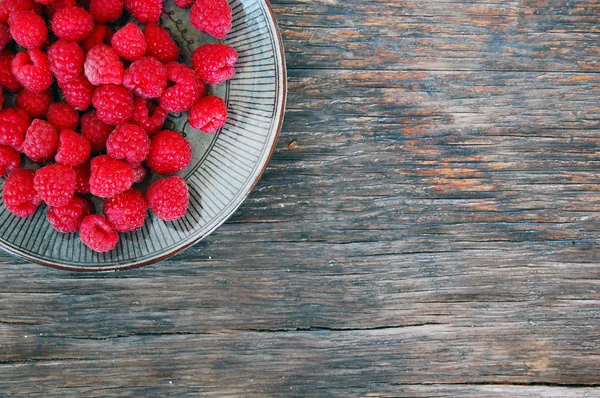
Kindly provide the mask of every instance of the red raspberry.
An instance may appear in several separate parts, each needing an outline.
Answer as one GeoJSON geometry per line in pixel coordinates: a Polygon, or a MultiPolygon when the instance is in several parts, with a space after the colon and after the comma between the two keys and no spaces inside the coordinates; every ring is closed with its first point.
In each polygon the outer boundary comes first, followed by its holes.
{"type": "Polygon", "coordinates": [[[177,173],[185,169],[190,163],[192,159],[192,149],[188,141],[181,135],[169,130],[165,130],[152,136],[150,152],[146,160],[146,165],[153,171],[160,174],[172,174],[177,173]]]}
{"type": "Polygon", "coordinates": [[[8,26],[6,24],[0,23],[0,51],[1,51],[9,44],[12,39],[11,35],[10,35],[8,26]]]}
{"type": "Polygon", "coordinates": [[[94,47],[101,44],[107,45],[111,45],[111,41],[114,34],[113,30],[107,26],[103,24],[97,24],[94,28],[93,32],[87,39],[82,42],[82,47],[86,52],[90,50],[94,47]]]}
{"type": "Polygon", "coordinates": [[[114,126],[127,122],[131,117],[133,109],[133,95],[125,88],[121,86],[111,85],[105,85],[97,89],[94,95],[92,102],[96,110],[97,117],[105,123],[114,126]]]}
{"type": "Polygon", "coordinates": [[[95,89],[87,79],[85,76],[80,76],[68,82],[59,83],[59,87],[62,91],[66,101],[68,103],[76,109],[82,111],[87,109],[91,103],[94,95],[95,89]]]}
{"type": "Polygon", "coordinates": [[[104,201],[104,214],[108,221],[113,224],[117,232],[130,232],[141,228],[144,224],[147,217],[147,203],[143,193],[136,189],[131,189],[104,201]]]}
{"type": "Polygon", "coordinates": [[[192,108],[189,114],[189,124],[194,128],[202,131],[207,134],[214,133],[224,125],[228,116],[227,106],[221,98],[214,96],[209,96],[200,99],[192,108]]]}
{"type": "Polygon", "coordinates": [[[179,46],[173,39],[167,30],[155,24],[148,24],[145,29],[144,36],[145,34],[145,40],[147,44],[147,55],[155,57],[164,64],[175,61],[179,58],[180,54],[179,46]]]}
{"type": "Polygon", "coordinates": [[[76,173],[69,167],[57,164],[53,164],[44,167],[38,170],[35,175],[34,182],[34,187],[41,199],[48,205],[52,207],[59,207],[66,206],[73,198],[75,194],[76,180],[76,173]]]}
{"type": "Polygon", "coordinates": [[[172,62],[167,65],[168,80],[167,87],[160,99],[160,106],[169,112],[182,112],[190,109],[198,100],[204,92],[204,84],[200,82],[192,69],[182,64],[172,62]]]}
{"type": "Polygon", "coordinates": [[[112,38],[111,42],[114,50],[123,58],[130,61],[135,61],[141,58],[146,54],[147,46],[143,33],[139,27],[133,23],[128,23],[126,26],[116,32],[112,38]]]}
{"type": "Polygon", "coordinates": [[[114,196],[131,188],[133,184],[135,177],[133,170],[127,163],[119,160],[113,159],[106,155],[94,157],[91,161],[91,174],[89,182],[91,194],[103,198],[109,198],[114,196]]]}
{"type": "Polygon", "coordinates": [[[34,10],[34,5],[33,0],[2,0],[0,3],[0,22],[4,23],[8,22],[9,16],[16,13],[20,11],[29,10],[34,10]]]}
{"type": "Polygon", "coordinates": [[[190,22],[199,30],[207,33],[219,39],[224,39],[232,28],[232,10],[227,0],[196,0],[190,12],[190,22]]]}
{"type": "Polygon", "coordinates": [[[186,8],[192,5],[193,5],[195,0],[175,0],[174,2],[176,6],[182,8],[186,8]]]}
{"type": "Polygon", "coordinates": [[[209,84],[215,85],[223,82],[231,78],[235,75],[235,68],[238,58],[238,53],[232,47],[222,44],[208,44],[199,47],[195,50],[192,56],[192,64],[199,78],[209,84]]]}
{"type": "Polygon", "coordinates": [[[157,217],[165,221],[174,221],[181,218],[186,214],[189,202],[189,194],[187,184],[183,178],[176,176],[157,181],[148,188],[146,195],[149,207],[153,210],[157,217]]]}
{"type": "Polygon", "coordinates": [[[71,41],[79,42],[85,40],[92,32],[94,28],[94,23],[89,13],[82,8],[78,7],[65,7],[56,12],[52,19],[52,30],[57,37],[71,41]]]}
{"type": "Polygon", "coordinates": [[[48,29],[42,17],[32,11],[23,11],[10,15],[9,22],[11,35],[18,45],[30,49],[41,47],[48,38],[48,29]]]}
{"type": "Polygon", "coordinates": [[[16,149],[20,150],[27,130],[30,123],[30,118],[26,112],[17,108],[8,108],[0,111],[0,144],[11,146],[16,149]]]}
{"type": "Polygon", "coordinates": [[[37,93],[48,89],[52,85],[53,79],[53,75],[50,69],[50,65],[47,56],[38,48],[30,50],[27,53],[21,52],[16,55],[12,62],[12,72],[17,79],[23,86],[27,90],[37,93]]]}
{"type": "Polygon", "coordinates": [[[83,72],[83,67],[85,59],[85,55],[83,49],[75,42],[71,42],[61,39],[52,45],[48,51],[48,59],[50,64],[50,68],[59,82],[67,82],[76,78],[83,72]]]}
{"type": "Polygon", "coordinates": [[[34,93],[23,89],[18,95],[16,101],[16,106],[24,110],[33,118],[45,118],[49,108],[53,100],[52,95],[48,90],[38,93],[34,93]]]}
{"type": "Polygon", "coordinates": [[[14,92],[21,90],[21,85],[12,72],[12,62],[16,54],[7,48],[0,53],[0,85],[6,87],[9,91],[14,92]]]}
{"type": "Polygon", "coordinates": [[[89,194],[90,165],[91,163],[87,162],[81,165],[72,167],[76,174],[76,192],[84,195],[89,194]]]}
{"type": "Polygon", "coordinates": [[[111,223],[101,216],[93,214],[92,215],[86,216],[81,223],[79,235],[82,242],[90,249],[97,252],[108,252],[115,248],[119,240],[119,236],[114,227],[111,223]]]}
{"type": "Polygon", "coordinates": [[[126,0],[125,7],[140,23],[144,24],[155,23],[159,23],[160,17],[164,10],[164,0],[126,0]]]}
{"type": "Polygon", "coordinates": [[[81,133],[89,142],[93,152],[101,152],[105,150],[108,137],[112,131],[112,127],[106,124],[97,118],[96,112],[88,112],[81,117],[81,133]]]}
{"type": "Polygon", "coordinates": [[[79,124],[79,114],[72,106],[67,103],[55,103],[50,105],[47,114],[47,118],[48,122],[54,126],[58,131],[67,130],[76,130],[79,124]]]}
{"type": "Polygon", "coordinates": [[[96,86],[111,84],[119,85],[123,83],[124,67],[118,55],[111,47],[104,45],[98,45],[93,48],[87,53],[84,67],[85,75],[91,83],[96,86]]]}
{"type": "Polygon", "coordinates": [[[99,23],[109,23],[115,22],[122,16],[123,12],[124,4],[124,0],[91,0],[89,6],[89,11],[91,15],[94,20],[99,23]]]}
{"type": "Polygon", "coordinates": [[[34,183],[35,171],[28,169],[19,169],[8,176],[5,182],[2,196],[6,209],[15,215],[23,218],[31,216],[35,213],[37,208],[42,201],[34,187],[34,183]]]}
{"type": "Polygon", "coordinates": [[[167,72],[166,68],[160,61],[153,57],[144,57],[130,65],[125,74],[123,85],[140,97],[147,99],[160,97],[167,85],[167,72]]]}
{"type": "Polygon", "coordinates": [[[168,113],[161,107],[151,102],[135,97],[133,105],[133,111],[131,121],[143,128],[150,134],[156,133],[161,130],[166,120],[168,113]]]}
{"type": "Polygon", "coordinates": [[[107,141],[107,154],[114,159],[120,159],[125,160],[131,164],[139,164],[145,160],[150,150],[150,140],[144,129],[134,124],[126,123],[117,127],[110,135],[107,141]]]}
{"type": "Polygon", "coordinates": [[[47,5],[45,10],[47,15],[48,19],[52,19],[56,12],[63,8],[69,7],[76,6],[76,0],[54,0],[48,5],[47,5]]]}
{"type": "Polygon", "coordinates": [[[56,0],[33,0],[36,2],[43,5],[47,5],[46,6],[54,2],[56,0]]]}
{"type": "Polygon", "coordinates": [[[90,157],[91,151],[91,147],[86,138],[72,130],[64,130],[60,132],[59,140],[59,144],[57,153],[55,157],[56,162],[68,166],[77,166],[86,162],[90,157]]]}
{"type": "Polygon", "coordinates": [[[62,233],[69,233],[78,231],[84,218],[93,212],[93,205],[89,200],[75,196],[66,206],[58,207],[51,207],[47,212],[46,216],[48,221],[55,230],[62,233]]]}
{"type": "Polygon", "coordinates": [[[37,163],[41,163],[52,159],[58,147],[59,139],[56,129],[49,123],[43,120],[35,119],[27,130],[22,147],[23,152],[28,158],[37,163]]]}
{"type": "Polygon", "coordinates": [[[6,174],[17,170],[20,166],[21,162],[21,158],[19,153],[13,148],[9,146],[0,145],[0,177],[6,174]]]}
{"type": "Polygon", "coordinates": [[[134,181],[135,185],[136,184],[142,183],[145,179],[147,175],[147,171],[145,167],[141,164],[130,164],[130,165],[134,171],[135,176],[134,181]]]}

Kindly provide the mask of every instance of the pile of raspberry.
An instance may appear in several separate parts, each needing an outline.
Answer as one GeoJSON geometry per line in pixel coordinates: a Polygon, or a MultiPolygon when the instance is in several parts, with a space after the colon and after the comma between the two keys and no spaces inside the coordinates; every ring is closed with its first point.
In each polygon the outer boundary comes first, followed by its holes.
{"type": "MultiPolygon", "coordinates": [[[[79,232],[80,240],[93,251],[106,252],[114,249],[119,240],[119,232],[130,232],[143,227],[150,210],[163,221],[176,221],[186,214],[189,202],[188,188],[184,179],[176,175],[188,167],[192,159],[192,147],[183,135],[163,128],[168,114],[189,111],[189,125],[207,134],[218,132],[227,119],[227,107],[221,98],[207,95],[206,85],[218,85],[234,76],[238,53],[224,43],[199,46],[192,55],[192,68],[180,62],[180,49],[168,31],[159,25],[165,5],[163,0],[0,0],[0,175],[7,175],[2,196],[5,206],[14,216],[31,217],[44,202],[47,206],[47,219],[54,229],[63,233],[79,232]],[[146,189],[142,189],[151,172],[163,176],[146,189]],[[102,209],[95,209],[92,197],[101,198],[102,209]]],[[[232,11],[227,0],[174,0],[178,7],[190,7],[190,21],[200,31],[222,40],[232,27],[232,11]]]]}

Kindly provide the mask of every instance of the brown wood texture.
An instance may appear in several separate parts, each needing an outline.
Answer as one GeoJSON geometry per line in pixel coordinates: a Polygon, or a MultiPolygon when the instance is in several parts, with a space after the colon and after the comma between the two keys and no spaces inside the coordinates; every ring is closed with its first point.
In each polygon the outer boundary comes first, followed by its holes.
{"type": "Polygon", "coordinates": [[[600,397],[600,4],[594,0],[477,1],[373,0],[273,0],[287,52],[289,71],[289,104],[281,140],[268,170],[254,193],[232,219],[204,242],[162,264],[120,273],[87,275],[52,270],[0,254],[0,396],[195,396],[542,397],[600,397]]]}

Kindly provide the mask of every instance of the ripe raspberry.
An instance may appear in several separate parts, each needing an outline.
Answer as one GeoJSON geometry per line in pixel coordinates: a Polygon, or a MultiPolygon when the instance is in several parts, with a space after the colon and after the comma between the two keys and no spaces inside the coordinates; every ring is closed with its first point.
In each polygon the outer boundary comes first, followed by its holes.
{"type": "Polygon", "coordinates": [[[56,0],[33,0],[37,3],[44,5],[46,5],[46,6],[54,2],[56,0]]]}
{"type": "Polygon", "coordinates": [[[141,58],[146,54],[147,46],[144,35],[140,28],[133,23],[128,23],[127,25],[115,33],[111,41],[113,48],[117,53],[118,55],[127,60],[131,61],[135,61],[141,58]]]}
{"type": "Polygon", "coordinates": [[[56,162],[68,166],[77,166],[86,162],[90,157],[91,151],[91,147],[86,138],[72,130],[64,130],[60,132],[59,140],[59,144],[57,153],[55,157],[56,162]]]}
{"type": "Polygon", "coordinates": [[[192,159],[192,149],[188,141],[181,135],[169,130],[165,130],[152,136],[150,152],[146,160],[146,165],[153,171],[160,174],[172,174],[177,173],[185,169],[190,163],[192,159]]]}
{"type": "Polygon", "coordinates": [[[53,101],[51,93],[47,90],[39,93],[34,93],[23,89],[16,98],[16,106],[22,109],[29,114],[32,118],[45,118],[47,114],[49,107],[53,101]]]}
{"type": "Polygon", "coordinates": [[[161,107],[150,101],[146,101],[136,97],[133,104],[133,110],[131,122],[138,125],[146,130],[150,135],[161,130],[166,120],[168,113],[161,107]]]}
{"type": "Polygon", "coordinates": [[[105,123],[114,126],[127,122],[131,117],[133,109],[133,95],[125,88],[121,86],[111,85],[105,85],[97,89],[94,95],[92,102],[96,110],[97,117],[105,123]]]}
{"type": "Polygon", "coordinates": [[[11,15],[9,19],[10,31],[11,35],[17,44],[28,49],[38,48],[44,44],[48,37],[48,29],[42,17],[32,11],[22,11],[11,15]]]}
{"type": "Polygon", "coordinates": [[[82,42],[82,46],[85,52],[87,52],[96,46],[102,44],[107,45],[111,45],[111,41],[114,34],[113,30],[107,26],[103,24],[97,24],[94,29],[90,36],[82,42]]]}
{"type": "Polygon", "coordinates": [[[31,50],[27,53],[21,52],[16,55],[12,62],[12,73],[23,86],[27,90],[37,93],[48,89],[52,85],[53,77],[47,57],[41,50],[36,48],[31,50]]]}
{"type": "Polygon", "coordinates": [[[235,75],[235,68],[238,58],[238,53],[232,47],[222,44],[208,44],[199,47],[195,50],[192,56],[192,65],[199,78],[209,84],[214,85],[219,84],[231,78],[235,75]]]}
{"type": "Polygon", "coordinates": [[[114,159],[120,159],[125,160],[131,164],[139,164],[145,160],[150,150],[150,140],[144,129],[134,124],[126,123],[117,127],[110,135],[107,141],[107,154],[114,159]]]}
{"type": "Polygon", "coordinates": [[[52,19],[56,12],[63,8],[69,7],[76,6],[76,0],[54,0],[48,5],[46,7],[45,12],[46,10],[46,15],[48,19],[52,19]]]}
{"type": "Polygon", "coordinates": [[[219,39],[224,39],[232,28],[232,10],[227,1],[228,0],[196,0],[190,12],[190,22],[199,30],[207,33],[219,39]]]}
{"type": "Polygon", "coordinates": [[[144,24],[155,23],[159,23],[160,17],[164,10],[164,0],[126,0],[125,7],[140,23],[144,24]]]}
{"type": "Polygon", "coordinates": [[[16,54],[7,48],[0,53],[0,84],[12,92],[15,92],[21,90],[21,85],[12,72],[12,62],[16,54]]]}
{"type": "Polygon", "coordinates": [[[9,146],[0,145],[0,177],[6,174],[17,170],[20,166],[21,162],[21,158],[19,153],[13,148],[9,146]]]}
{"type": "Polygon", "coordinates": [[[83,68],[85,57],[83,50],[77,42],[71,42],[61,39],[52,45],[48,51],[48,59],[50,64],[50,68],[59,82],[67,82],[76,78],[83,72],[83,68]]]}
{"type": "Polygon", "coordinates": [[[145,167],[141,163],[139,164],[130,164],[130,165],[134,171],[134,176],[135,174],[134,180],[134,184],[138,184],[143,182],[145,179],[147,175],[147,171],[145,167]]]}
{"type": "Polygon", "coordinates": [[[34,4],[33,0],[2,0],[0,3],[0,23],[4,23],[8,22],[10,15],[15,14],[20,11],[29,10],[34,10],[34,4]]]}
{"type": "Polygon", "coordinates": [[[189,114],[189,124],[194,128],[202,131],[207,134],[214,133],[224,125],[228,116],[227,106],[221,98],[214,96],[209,96],[200,99],[192,108],[189,114]]]}
{"type": "Polygon", "coordinates": [[[90,249],[97,252],[108,252],[115,248],[119,240],[119,236],[114,227],[111,223],[101,216],[93,214],[85,217],[81,223],[79,234],[81,241],[90,249]]]}
{"type": "Polygon", "coordinates": [[[84,195],[89,194],[90,165],[91,163],[87,162],[73,168],[76,174],[76,192],[84,195]]]}
{"type": "Polygon", "coordinates": [[[176,176],[157,181],[148,188],[146,195],[149,207],[153,210],[157,217],[165,221],[174,221],[181,218],[186,214],[189,202],[189,194],[187,184],[183,178],[176,176]]]}
{"type": "Polygon", "coordinates": [[[68,130],[76,130],[79,124],[79,114],[72,106],[67,103],[55,103],[50,105],[47,114],[47,121],[55,127],[57,131],[68,130]]]}
{"type": "Polygon", "coordinates": [[[182,8],[186,8],[192,5],[193,5],[195,0],[175,0],[174,2],[176,6],[182,8]]]}
{"type": "Polygon", "coordinates": [[[0,23],[0,51],[1,51],[9,44],[12,39],[11,35],[10,35],[8,26],[6,24],[0,23]]]}
{"type": "Polygon", "coordinates": [[[23,218],[31,216],[35,213],[37,208],[42,201],[34,187],[34,181],[35,171],[28,169],[19,169],[8,176],[5,182],[2,196],[6,209],[15,215],[23,218]]]}
{"type": "Polygon", "coordinates": [[[59,207],[66,206],[73,198],[75,194],[76,178],[75,172],[69,167],[57,164],[53,164],[44,167],[38,170],[35,175],[34,182],[34,187],[41,199],[48,205],[54,207],[59,207]]]}
{"type": "Polygon", "coordinates": [[[166,89],[160,99],[160,106],[169,112],[182,112],[190,109],[198,100],[204,92],[204,84],[199,81],[193,70],[186,66],[175,62],[171,62],[167,66],[168,81],[166,89]]]}
{"type": "Polygon", "coordinates": [[[92,85],[98,86],[102,85],[111,84],[119,85],[123,83],[124,67],[118,55],[111,47],[104,45],[98,45],[93,48],[87,53],[84,67],[85,75],[92,85]]]}
{"type": "Polygon", "coordinates": [[[147,24],[144,34],[147,45],[147,55],[155,57],[164,64],[175,61],[179,58],[180,54],[179,46],[173,39],[168,31],[160,26],[155,24],[147,24]]]}
{"type": "Polygon", "coordinates": [[[130,65],[125,74],[123,85],[140,97],[145,99],[156,98],[160,97],[167,85],[167,72],[166,68],[160,61],[153,57],[144,57],[130,65]]]}
{"type": "Polygon", "coordinates": [[[91,161],[91,174],[89,182],[91,194],[103,198],[109,198],[114,196],[131,188],[133,184],[135,177],[133,170],[127,163],[119,160],[113,159],[106,155],[94,157],[91,161]]]}
{"type": "Polygon", "coordinates": [[[30,123],[30,119],[26,112],[17,108],[8,108],[0,111],[0,144],[11,146],[16,149],[20,150],[27,130],[30,123]]]}
{"type": "Polygon", "coordinates": [[[112,131],[112,127],[106,124],[97,118],[96,112],[88,112],[81,117],[81,133],[89,142],[93,152],[101,152],[105,150],[108,137],[112,131]]]}
{"type": "Polygon", "coordinates": [[[81,75],[74,79],[67,82],[59,82],[59,87],[62,91],[66,101],[77,110],[82,111],[87,109],[91,103],[94,95],[95,89],[87,79],[86,77],[81,75]]]}
{"type": "Polygon", "coordinates": [[[93,212],[93,205],[89,200],[75,196],[66,206],[58,207],[51,207],[48,211],[46,215],[48,221],[55,230],[62,233],[69,233],[78,231],[84,218],[93,212]]]}
{"type": "Polygon", "coordinates": [[[71,41],[80,42],[87,38],[92,32],[94,28],[94,22],[89,13],[82,8],[78,7],[65,7],[56,12],[52,19],[52,30],[57,37],[71,41]]]}
{"type": "Polygon", "coordinates": [[[124,0],[91,0],[89,6],[89,12],[93,19],[98,23],[109,23],[115,22],[122,16],[123,12],[124,4],[124,0]]]}
{"type": "Polygon", "coordinates": [[[130,232],[141,228],[144,224],[147,217],[147,202],[142,192],[136,189],[131,189],[104,201],[104,214],[108,221],[113,224],[117,232],[130,232]]]}
{"type": "Polygon", "coordinates": [[[37,163],[41,163],[52,159],[58,147],[59,139],[56,129],[49,123],[42,120],[36,119],[31,124],[26,133],[22,148],[23,152],[28,158],[37,163]]]}

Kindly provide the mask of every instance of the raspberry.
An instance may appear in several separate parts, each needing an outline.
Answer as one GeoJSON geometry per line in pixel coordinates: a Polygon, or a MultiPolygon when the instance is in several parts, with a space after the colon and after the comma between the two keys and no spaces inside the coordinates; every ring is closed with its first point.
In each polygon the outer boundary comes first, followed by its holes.
{"type": "Polygon", "coordinates": [[[238,54],[234,48],[223,44],[208,44],[199,47],[195,50],[192,56],[192,65],[199,78],[209,84],[215,85],[223,82],[231,78],[235,75],[235,68],[238,58],[238,54]]]}
{"type": "Polygon", "coordinates": [[[9,146],[0,145],[0,177],[10,172],[17,170],[20,166],[21,162],[21,158],[19,153],[13,148],[9,146]]]}
{"type": "Polygon", "coordinates": [[[123,12],[124,4],[124,0],[91,0],[89,6],[89,12],[95,22],[102,23],[115,22],[122,16],[123,12]]]}
{"type": "Polygon", "coordinates": [[[76,174],[76,192],[82,194],[89,194],[90,165],[91,163],[87,162],[73,168],[76,174]]]}
{"type": "Polygon", "coordinates": [[[163,93],[160,99],[160,106],[169,112],[182,112],[190,109],[198,100],[204,92],[205,87],[200,82],[192,69],[182,64],[172,62],[167,65],[168,83],[168,87],[163,93]]]}
{"type": "Polygon", "coordinates": [[[175,0],[174,2],[176,6],[182,8],[186,8],[192,5],[193,5],[195,0],[175,0]]]}
{"type": "Polygon", "coordinates": [[[165,221],[174,221],[181,218],[186,214],[189,202],[189,194],[187,184],[183,178],[175,176],[157,181],[148,188],[146,195],[149,207],[153,210],[157,217],[165,221]]]}
{"type": "Polygon", "coordinates": [[[136,189],[131,189],[104,201],[104,214],[108,221],[112,223],[117,231],[124,233],[133,231],[142,227],[147,217],[147,203],[143,193],[136,189]]]}
{"type": "Polygon", "coordinates": [[[133,95],[125,88],[121,86],[111,85],[105,85],[97,89],[94,95],[92,102],[96,110],[97,117],[105,123],[114,126],[127,122],[131,117],[133,109],[133,95]]]}
{"type": "Polygon", "coordinates": [[[75,42],[71,42],[61,39],[52,45],[48,51],[48,59],[50,64],[50,68],[59,82],[67,82],[76,78],[82,73],[85,57],[83,49],[75,42]]]}
{"type": "Polygon", "coordinates": [[[10,34],[8,26],[6,24],[0,23],[0,51],[1,51],[9,44],[12,39],[10,34]]]}
{"type": "Polygon", "coordinates": [[[46,14],[49,19],[52,19],[53,17],[60,9],[68,7],[76,6],[76,0],[55,0],[50,3],[50,4],[46,6],[46,14]]]}
{"type": "Polygon", "coordinates": [[[153,171],[160,174],[172,174],[177,173],[185,169],[190,163],[192,159],[192,149],[188,141],[181,135],[169,130],[165,130],[152,136],[150,152],[146,160],[146,165],[153,171]]]}
{"type": "Polygon", "coordinates": [[[131,61],[135,61],[141,58],[146,54],[147,46],[143,33],[139,27],[132,23],[128,23],[127,25],[115,33],[111,41],[113,48],[117,53],[118,55],[127,60],[131,61]]]}
{"type": "Polygon", "coordinates": [[[22,109],[29,114],[32,118],[45,118],[47,114],[49,107],[53,101],[51,93],[47,90],[39,93],[34,93],[23,89],[16,98],[16,106],[22,109]]]}
{"type": "Polygon", "coordinates": [[[89,200],[75,196],[67,205],[60,207],[51,207],[46,214],[47,219],[53,228],[59,232],[64,233],[77,232],[84,218],[92,213],[93,209],[93,205],[89,200]]]}
{"type": "Polygon", "coordinates": [[[189,122],[192,127],[208,134],[215,132],[225,124],[228,116],[227,106],[221,98],[214,96],[209,96],[200,99],[192,108],[189,114],[189,122]]]}
{"type": "Polygon", "coordinates": [[[150,140],[144,129],[134,124],[125,123],[117,127],[110,135],[107,141],[107,154],[114,159],[122,159],[131,164],[139,164],[145,160],[150,150],[150,140]]]}
{"type": "Polygon", "coordinates": [[[115,248],[119,240],[119,237],[113,225],[101,216],[93,214],[85,217],[81,223],[79,235],[82,242],[90,249],[97,252],[107,252],[115,248]]]}
{"type": "Polygon", "coordinates": [[[232,10],[227,1],[228,0],[197,0],[190,10],[190,22],[199,30],[207,33],[219,39],[224,39],[232,28],[232,10]]]}
{"type": "Polygon", "coordinates": [[[29,117],[25,111],[17,108],[8,108],[0,111],[0,144],[11,146],[19,151],[24,140],[25,135],[30,123],[29,117]]]}
{"type": "Polygon", "coordinates": [[[101,44],[107,45],[111,45],[111,41],[114,34],[113,30],[107,26],[103,24],[97,24],[94,29],[90,36],[82,42],[82,47],[86,52],[90,50],[94,47],[101,44]]]}
{"type": "Polygon", "coordinates": [[[36,48],[31,50],[27,53],[23,52],[18,53],[12,61],[12,72],[17,79],[23,86],[27,90],[37,93],[48,89],[52,85],[53,77],[47,57],[41,50],[36,48]]]}
{"type": "Polygon", "coordinates": [[[47,114],[47,121],[55,127],[57,131],[68,130],[76,130],[79,123],[79,114],[72,106],[67,103],[55,103],[50,105],[47,114]]]}
{"type": "Polygon", "coordinates": [[[94,28],[94,23],[89,13],[82,8],[78,7],[65,7],[56,12],[52,19],[52,30],[57,37],[71,41],[80,42],[87,38],[92,32],[94,28]]]}
{"type": "Polygon", "coordinates": [[[106,155],[102,155],[92,159],[90,168],[91,174],[89,182],[91,194],[103,198],[109,198],[114,196],[131,188],[133,184],[135,177],[133,170],[127,163],[119,160],[113,159],[106,155]]]}
{"type": "Polygon", "coordinates": [[[133,111],[131,121],[143,128],[150,134],[155,133],[161,130],[166,120],[168,113],[161,107],[151,102],[135,97],[133,105],[133,111]]]}
{"type": "Polygon", "coordinates": [[[101,152],[105,150],[108,137],[112,131],[112,127],[106,124],[96,117],[96,112],[88,112],[81,117],[81,133],[89,142],[93,152],[101,152]]]}
{"type": "Polygon", "coordinates": [[[34,187],[41,199],[48,205],[52,207],[59,207],[66,206],[73,198],[75,194],[76,178],[75,172],[69,167],[57,164],[52,164],[39,169],[35,174],[34,183],[34,187]]]}
{"type": "Polygon", "coordinates": [[[147,55],[155,57],[164,64],[175,61],[179,58],[180,54],[179,46],[173,39],[167,30],[155,24],[147,24],[144,34],[147,45],[147,55]]]}
{"type": "Polygon", "coordinates": [[[104,45],[97,45],[90,50],[87,54],[84,66],[85,75],[92,85],[98,86],[102,85],[111,84],[120,85],[123,81],[124,71],[124,67],[118,55],[111,47],[104,45]]]}
{"type": "Polygon", "coordinates": [[[80,76],[68,82],[59,82],[59,87],[62,91],[66,101],[68,103],[76,109],[82,111],[87,109],[91,103],[94,95],[95,89],[87,79],[85,76],[80,76]]]}
{"type": "Polygon", "coordinates": [[[164,0],[126,0],[125,7],[140,23],[144,24],[155,23],[159,23],[160,17],[164,10],[164,0]]]}
{"type": "Polygon", "coordinates": [[[59,139],[56,129],[49,123],[42,120],[36,119],[31,124],[26,133],[22,148],[23,152],[28,158],[37,163],[41,163],[52,159],[58,147],[59,139]]]}
{"type": "Polygon", "coordinates": [[[29,10],[34,10],[34,5],[33,0],[2,0],[0,3],[0,22],[4,23],[8,22],[10,15],[14,14],[20,11],[29,10]]]}
{"type": "Polygon", "coordinates": [[[21,85],[12,72],[12,62],[16,54],[10,50],[6,49],[0,53],[0,85],[6,87],[9,91],[14,92],[21,90],[21,85]]]}
{"type": "Polygon", "coordinates": [[[42,17],[32,11],[22,11],[10,16],[9,21],[11,35],[17,44],[28,49],[38,48],[48,39],[48,29],[42,17]]]}
{"type": "Polygon", "coordinates": [[[134,182],[135,184],[142,183],[145,179],[147,175],[147,171],[145,167],[141,164],[130,164],[130,165],[134,171],[134,182]]]}
{"type": "Polygon", "coordinates": [[[85,163],[90,157],[91,151],[91,147],[88,141],[81,135],[71,130],[64,130],[60,132],[59,140],[59,144],[57,153],[55,157],[56,162],[68,166],[76,166],[85,163]]]}
{"type": "Polygon", "coordinates": [[[47,5],[46,6],[54,2],[56,0],[33,0],[36,2],[43,5],[47,5]]]}
{"type": "Polygon", "coordinates": [[[160,97],[167,85],[167,72],[166,68],[160,61],[153,57],[144,57],[130,65],[125,74],[123,85],[140,97],[145,99],[156,98],[160,97]]]}
{"type": "Polygon", "coordinates": [[[42,202],[34,187],[34,183],[35,171],[28,169],[19,169],[8,176],[5,182],[2,196],[6,209],[15,215],[23,218],[31,216],[35,213],[37,208],[42,202]]]}

